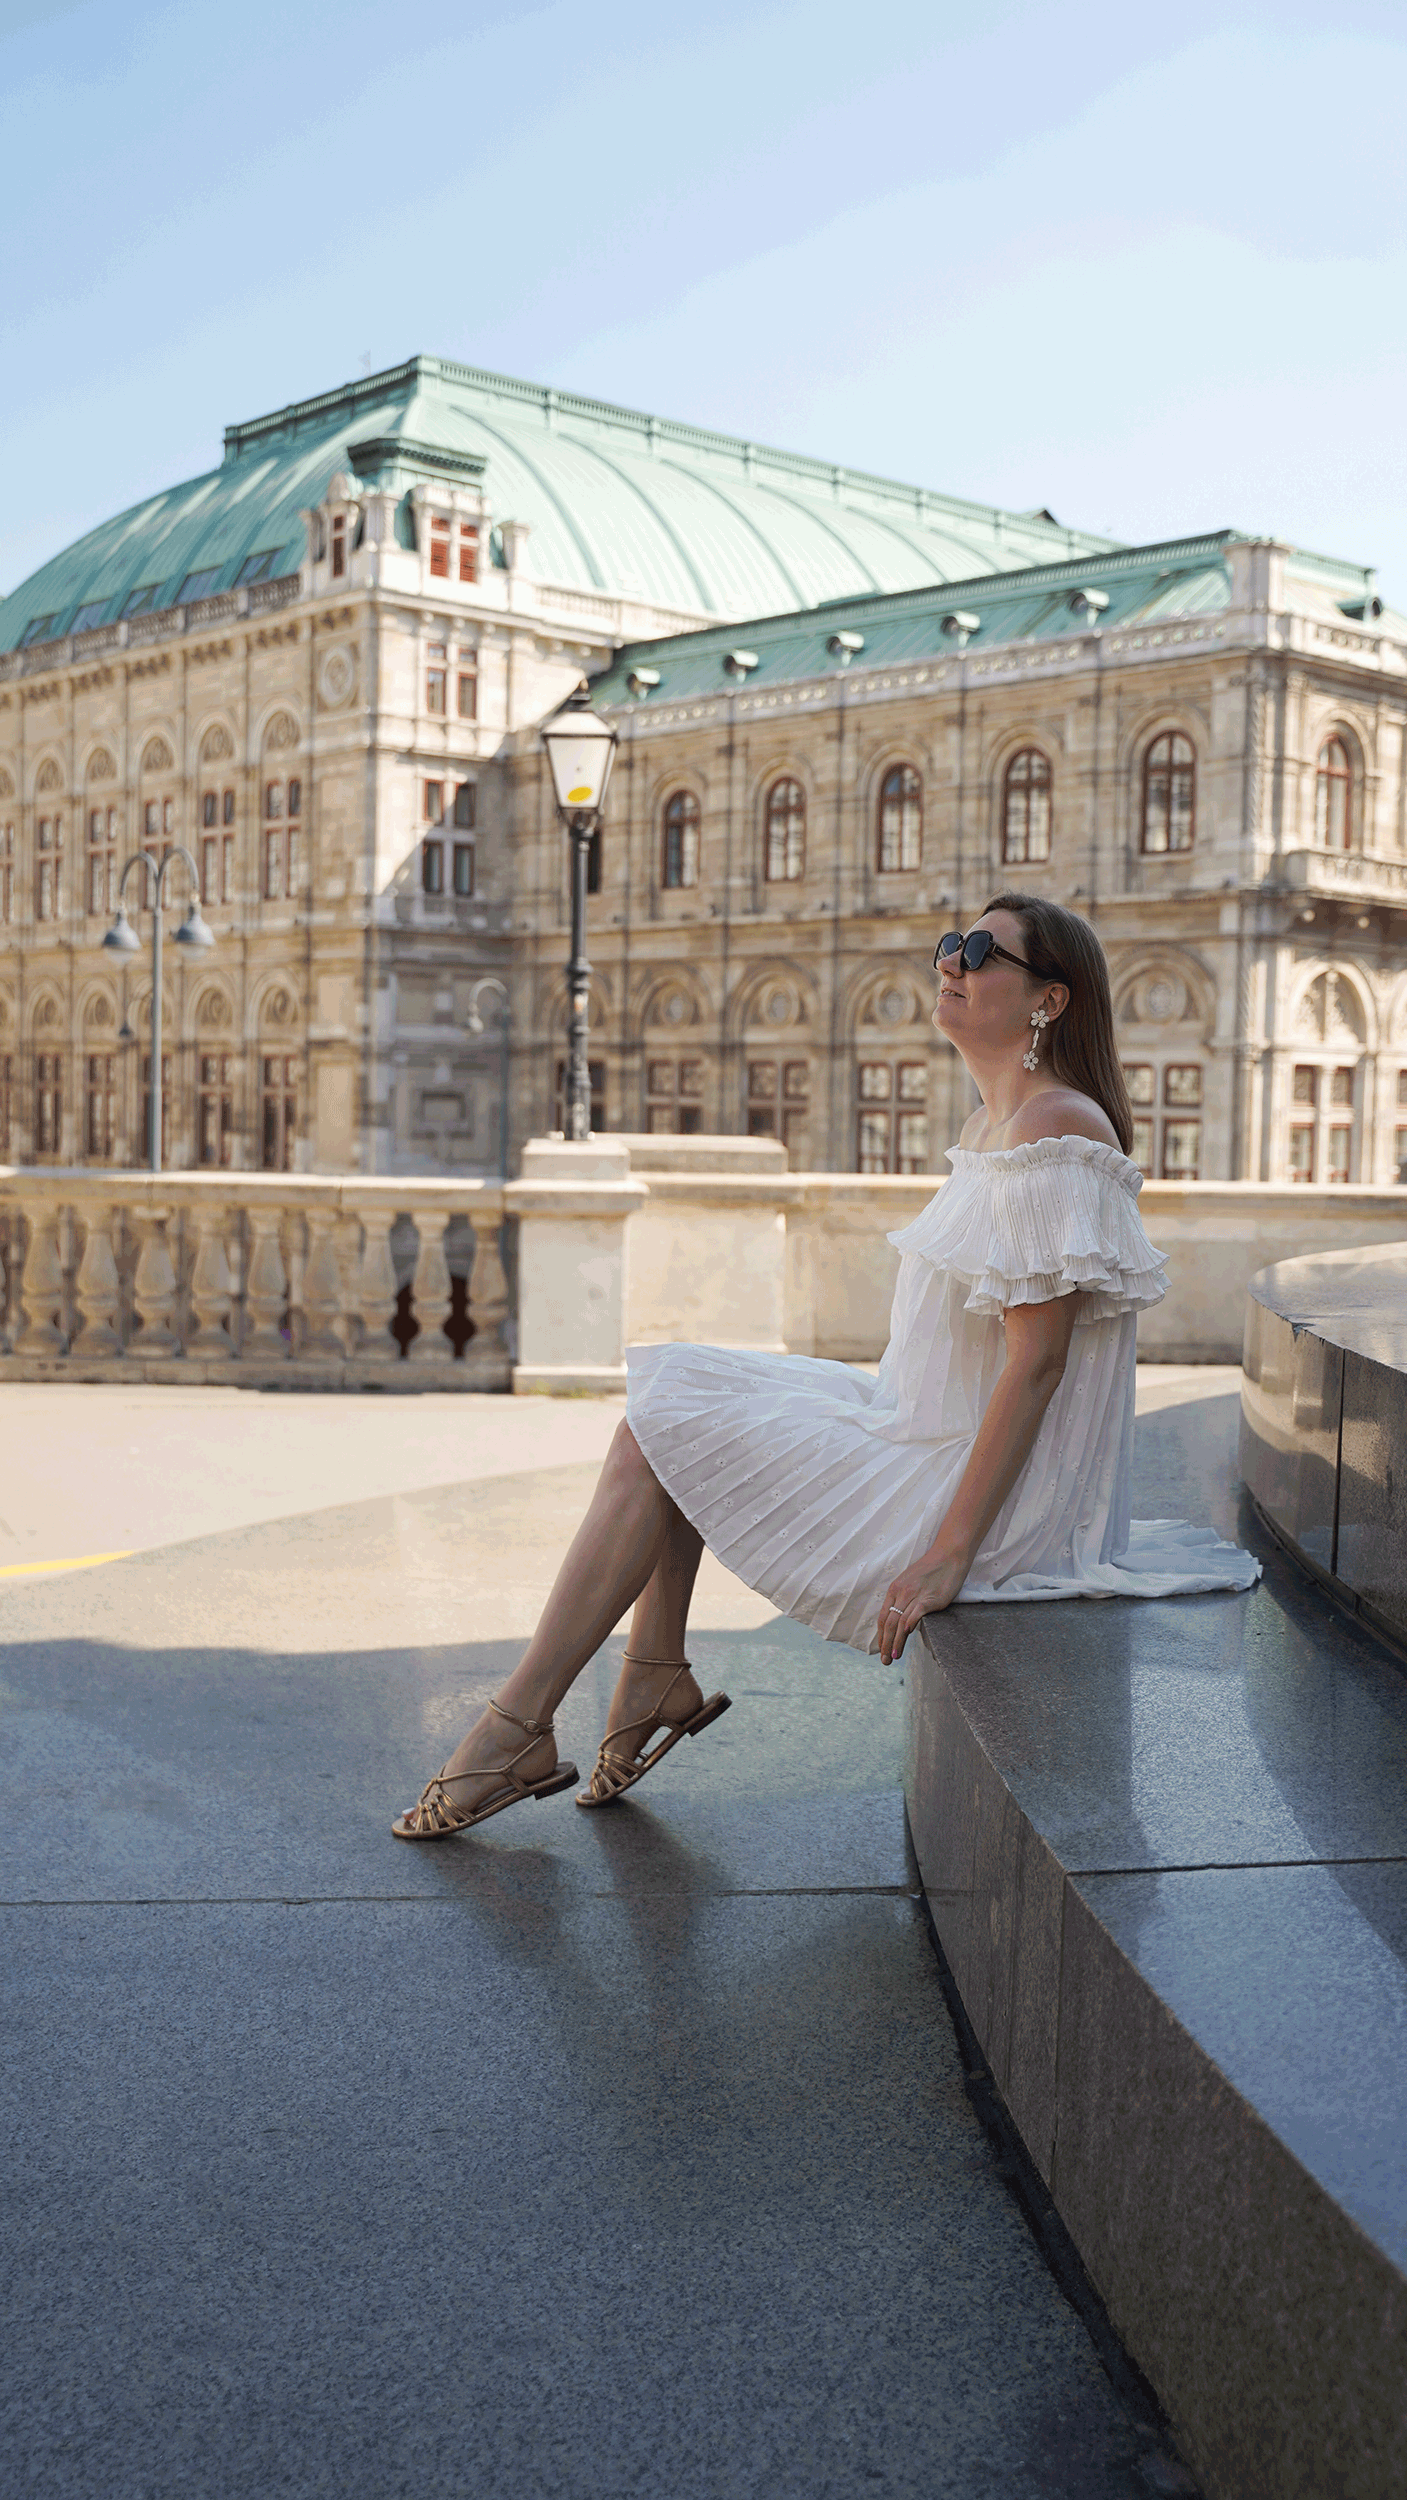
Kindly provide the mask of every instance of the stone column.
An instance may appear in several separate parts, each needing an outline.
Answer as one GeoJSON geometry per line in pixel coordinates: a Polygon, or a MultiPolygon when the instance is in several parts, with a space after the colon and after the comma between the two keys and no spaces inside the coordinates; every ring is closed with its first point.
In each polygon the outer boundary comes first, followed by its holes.
{"type": "Polygon", "coordinates": [[[512,1368],[502,1337],[509,1309],[508,1285],[498,1245],[502,1216],[496,1211],[470,1214],[475,1246],[469,1289],[469,1314],[475,1332],[465,1352],[465,1364],[476,1385],[488,1391],[509,1388],[512,1368]]]}
{"type": "Polygon", "coordinates": [[[114,1358],[122,1353],[121,1335],[114,1323],[121,1301],[120,1281],[111,1241],[113,1210],[100,1200],[87,1211],[83,1254],[75,1282],[75,1296],[83,1324],[71,1351],[83,1359],[114,1358]]]}
{"type": "Polygon", "coordinates": [[[198,1211],[196,1250],[190,1288],[191,1305],[197,1324],[188,1344],[189,1355],[216,1361],[234,1359],[235,1348],[229,1325],[235,1286],[225,1239],[231,1211],[224,1205],[212,1206],[203,1203],[198,1211]]]}
{"type": "Polygon", "coordinates": [[[606,1137],[582,1143],[535,1139],[524,1148],[521,1180],[504,1190],[504,1210],[520,1216],[518,1360],[511,1377],[514,1393],[608,1393],[624,1389],[628,1218],[649,1196],[645,1185],[630,1181],[629,1149],[622,1142],[606,1137]]]}
{"type": "Polygon", "coordinates": [[[239,1359],[245,1362],[278,1362],[288,1359],[289,1348],[282,1330],[287,1303],[288,1281],[280,1245],[281,1209],[255,1208],[249,1214],[251,1239],[245,1292],[246,1332],[239,1359]]]}
{"type": "Polygon", "coordinates": [[[58,1208],[33,1211],[28,1220],[28,1242],[18,1291],[25,1324],[15,1342],[16,1353],[55,1356],[65,1353],[67,1341],[60,1325],[63,1297],[63,1270],[58,1245],[58,1208]]]}
{"type": "Polygon", "coordinates": [[[344,1362],[346,1350],[337,1325],[341,1311],[342,1289],[335,1242],[336,1216],[332,1210],[318,1209],[307,1214],[308,1244],[304,1271],[302,1303],[305,1327],[301,1356],[338,1364],[344,1362]]]}
{"type": "Polygon", "coordinates": [[[143,1237],[134,1280],[134,1299],[141,1323],[131,1351],[142,1357],[175,1358],[181,1354],[180,1338],[171,1323],[177,1297],[177,1280],[166,1237],[169,1208],[151,1207],[142,1211],[143,1237]]]}
{"type": "Polygon", "coordinates": [[[389,1246],[389,1235],[396,1217],[391,1213],[370,1210],[361,1215],[364,1237],[357,1286],[357,1301],[363,1324],[363,1335],[357,1358],[362,1363],[386,1364],[401,1360],[401,1348],[390,1329],[396,1315],[397,1289],[394,1264],[389,1246]]]}
{"type": "Polygon", "coordinates": [[[409,1358],[412,1363],[445,1362],[453,1359],[453,1346],[445,1330],[451,1311],[451,1281],[442,1243],[449,1219],[446,1213],[417,1209],[415,1219],[419,1241],[419,1251],[414,1278],[414,1304],[420,1332],[410,1345],[409,1358]]]}

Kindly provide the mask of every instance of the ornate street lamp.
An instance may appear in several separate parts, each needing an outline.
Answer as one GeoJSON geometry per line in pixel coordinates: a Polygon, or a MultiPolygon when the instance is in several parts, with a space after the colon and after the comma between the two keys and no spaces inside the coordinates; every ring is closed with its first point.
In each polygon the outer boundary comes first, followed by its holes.
{"type": "Polygon", "coordinates": [[[103,948],[126,957],[140,951],[141,941],[128,919],[123,896],[132,869],[140,867],[154,880],[153,946],[152,1041],[148,1106],[149,1166],[154,1174],[162,1169],[161,1116],[162,1016],[162,953],[164,890],[167,871],[177,857],[184,861],[190,874],[192,892],[185,918],[176,931],[176,943],[204,951],[216,942],[199,909],[199,872],[192,854],[181,844],[167,849],[159,865],[145,851],[134,854],[124,865],[119,883],[117,909],[112,926],[102,940],[103,948]]]}
{"type": "Polygon", "coordinates": [[[588,1054],[588,1005],[590,966],[584,953],[588,854],[591,837],[602,816],[618,735],[593,712],[585,682],[541,732],[552,774],[557,807],[571,839],[572,906],[571,951],[567,974],[570,1002],[566,1118],[566,1138],[582,1143],[590,1136],[590,1084],[588,1054]]]}

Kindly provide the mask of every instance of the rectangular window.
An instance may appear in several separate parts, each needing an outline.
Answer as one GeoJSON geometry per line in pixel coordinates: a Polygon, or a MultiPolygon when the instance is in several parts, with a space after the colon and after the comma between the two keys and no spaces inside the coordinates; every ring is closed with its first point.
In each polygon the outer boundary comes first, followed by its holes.
{"type": "Polygon", "coordinates": [[[438,840],[428,839],[422,842],[422,889],[425,894],[437,896],[444,892],[444,844],[438,840]]]}
{"type": "Polygon", "coordinates": [[[926,1062],[868,1062],[860,1062],[857,1077],[858,1108],[856,1169],[868,1173],[913,1173],[927,1170],[929,1146],[927,1109],[928,1071],[926,1062]]]}
{"type": "Polygon", "coordinates": [[[221,901],[226,904],[234,898],[234,864],[235,844],[233,835],[223,835],[221,842],[221,901]]]}
{"type": "Polygon", "coordinates": [[[9,925],[13,917],[13,885],[14,823],[6,823],[0,830],[0,924],[9,925]]]}
{"type": "Polygon", "coordinates": [[[1133,1134],[1130,1151],[1130,1158],[1145,1177],[1151,1177],[1153,1168],[1154,1146],[1154,1122],[1151,1118],[1135,1116],[1133,1123],[1133,1134]]]}
{"type": "Polygon", "coordinates": [[[1354,1091],[1354,1070],[1351,1066],[1345,1067],[1335,1067],[1331,1073],[1330,1102],[1335,1107],[1352,1106],[1354,1091]]]}
{"type": "Polygon", "coordinates": [[[222,811],[221,820],[224,825],[229,825],[233,823],[235,818],[235,793],[233,788],[228,788],[223,791],[222,798],[222,811]]]}
{"type": "Polygon", "coordinates": [[[36,885],[36,916],[41,921],[54,921],[62,916],[62,875],[63,819],[57,816],[40,818],[36,831],[37,870],[36,885]]]}
{"type": "Polygon", "coordinates": [[[1200,1065],[1172,1065],[1165,1068],[1163,1098],[1166,1106],[1177,1109],[1200,1108],[1202,1101],[1202,1070],[1200,1065]]]}
{"type": "MultiPolygon", "coordinates": [[[[1397,1184],[1407,1186],[1407,1127],[1398,1126],[1395,1133],[1395,1150],[1396,1180],[1397,1184]]],[[[8,1062],[0,1063],[0,1076],[8,1067],[8,1062]]],[[[8,1099],[8,1083],[5,1088],[6,1102],[8,1099]]]]}
{"type": "Polygon", "coordinates": [[[116,1130],[115,1117],[115,1059],[113,1054],[88,1054],[86,1061],[85,1140],[86,1155],[89,1161],[110,1162],[114,1152],[116,1130]]]}
{"type": "Polygon", "coordinates": [[[1314,1128],[1308,1125],[1296,1125],[1291,1127],[1289,1134],[1289,1175],[1292,1183],[1312,1183],[1314,1178],[1314,1128]]]}
{"type": "MultiPolygon", "coordinates": [[[[8,1159],[12,1147],[13,1063],[10,1055],[0,1055],[0,1155],[8,1159]]],[[[1399,1153],[1399,1165],[1403,1157],[1399,1153]]]]}
{"type": "Polygon", "coordinates": [[[472,830],[476,822],[476,785],[472,782],[463,782],[455,789],[453,819],[456,830],[472,830]]]}
{"type": "Polygon", "coordinates": [[[1396,1083],[1397,1087],[1397,1102],[1399,1107],[1407,1108],[1407,1068],[1398,1071],[1396,1083]]]}
{"type": "Polygon", "coordinates": [[[432,519],[430,526],[430,574],[439,578],[449,578],[451,569],[450,558],[450,537],[451,525],[448,519],[432,519]]]}
{"type": "Polygon", "coordinates": [[[455,896],[461,899],[472,897],[475,890],[475,846],[471,843],[455,843],[453,847],[453,889],[455,896]]]}
{"type": "Polygon", "coordinates": [[[459,578],[461,582],[473,583],[477,580],[478,564],[479,530],[477,525],[465,523],[460,525],[459,542],[459,578]]]}
{"type": "Polygon", "coordinates": [[[265,900],[295,900],[298,892],[300,852],[301,781],[294,776],[286,785],[276,781],[264,785],[263,892],[265,900]]]}
{"type": "Polygon", "coordinates": [[[293,1055],[263,1055],[261,1062],[262,1084],[262,1168],[275,1171],[293,1170],[297,1128],[297,1061],[293,1055]]]}
{"type": "Polygon", "coordinates": [[[218,794],[212,790],[208,790],[202,794],[201,807],[201,820],[203,827],[208,828],[214,826],[217,820],[218,794]]]}
{"type": "Polygon", "coordinates": [[[1352,1129],[1348,1126],[1331,1126],[1328,1133],[1328,1145],[1326,1179],[1331,1184],[1348,1184],[1351,1171],[1352,1129]]]}
{"type": "Polygon", "coordinates": [[[1199,1176],[1200,1120],[1169,1117],[1164,1123],[1162,1172],[1165,1179],[1188,1181],[1196,1180],[1199,1176]]]}
{"type": "Polygon", "coordinates": [[[1296,1105],[1315,1107],[1318,1097],[1318,1069],[1309,1065],[1296,1065],[1293,1070],[1292,1099],[1296,1105]]]}
{"type": "Polygon", "coordinates": [[[230,1168],[233,1160],[234,1119],[234,1058],[232,1054],[202,1054],[199,1063],[199,1086],[197,1124],[197,1149],[201,1166],[230,1168]]]}
{"type": "Polygon", "coordinates": [[[473,721],[477,719],[477,670],[461,663],[458,673],[458,718],[473,721]]]}
{"type": "Polygon", "coordinates": [[[345,516],[339,515],[333,518],[331,534],[331,574],[334,579],[344,577],[346,570],[346,527],[345,516]]]}
{"type": "Polygon", "coordinates": [[[87,908],[91,915],[105,914],[114,908],[116,899],[116,809],[90,809],[88,821],[89,843],[87,908]]]}
{"type": "Polygon", "coordinates": [[[1131,1104],[1136,1108],[1152,1105],[1156,1099],[1155,1070],[1151,1065],[1140,1063],[1130,1064],[1124,1063],[1123,1072],[1131,1104]]]}
{"type": "Polygon", "coordinates": [[[704,1063],[700,1060],[687,1060],[677,1064],[671,1060],[652,1060],[647,1063],[647,1088],[646,1127],[650,1133],[691,1135],[700,1133],[702,1122],[702,1097],[704,1089],[704,1063]]]}
{"type": "Polygon", "coordinates": [[[446,708],[446,672],[443,666],[430,665],[426,673],[426,710],[429,715],[444,716],[446,708]]]}
{"type": "Polygon", "coordinates": [[[36,1154],[51,1158],[59,1155],[62,1123],[62,1062],[59,1054],[37,1053],[34,1062],[35,1105],[34,1134],[36,1154]]]}
{"type": "Polygon", "coordinates": [[[214,834],[202,837],[201,849],[200,897],[203,904],[214,905],[219,899],[219,837],[214,834]]]}
{"type": "Polygon", "coordinates": [[[444,782],[437,779],[426,779],[423,784],[423,818],[426,823],[438,825],[444,821],[444,782]]]}

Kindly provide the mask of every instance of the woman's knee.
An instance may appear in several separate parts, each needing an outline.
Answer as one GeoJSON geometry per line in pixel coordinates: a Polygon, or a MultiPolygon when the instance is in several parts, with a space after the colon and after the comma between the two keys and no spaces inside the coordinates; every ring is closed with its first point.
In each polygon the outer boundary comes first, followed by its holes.
{"type": "Polygon", "coordinates": [[[632,1480],[642,1480],[653,1475],[643,1451],[626,1421],[622,1420],[615,1431],[608,1456],[609,1463],[614,1471],[632,1480]]]}

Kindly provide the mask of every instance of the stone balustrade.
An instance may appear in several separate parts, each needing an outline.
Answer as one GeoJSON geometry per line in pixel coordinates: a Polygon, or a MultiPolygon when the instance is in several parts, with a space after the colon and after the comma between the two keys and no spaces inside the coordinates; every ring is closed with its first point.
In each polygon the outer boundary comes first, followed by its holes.
{"type": "Polygon", "coordinates": [[[29,1168],[0,1171],[0,1377],[219,1382],[255,1387],[507,1389],[509,1290],[500,1250],[504,1192],[493,1183],[191,1172],[162,1174],[29,1168]]]}
{"type": "MultiPolygon", "coordinates": [[[[886,1236],[915,1217],[935,1189],[934,1177],[790,1173],[784,1148],[770,1140],[606,1136],[577,1147],[551,1138],[528,1145],[517,1182],[113,1171],[0,1170],[0,1369],[9,1376],[224,1378],[258,1385],[435,1386],[579,1395],[623,1390],[627,1345],[689,1340],[868,1363],[883,1352],[898,1257],[886,1236]],[[505,1223],[519,1290],[512,1332],[499,1233],[505,1223]]],[[[1401,1241],[1407,1197],[1401,1189],[1148,1182],[1139,1201],[1153,1243],[1169,1255],[1169,1294],[1139,1322],[1144,1359],[1190,1363],[1238,1360],[1249,1277],[1285,1257],[1401,1241]]]]}

